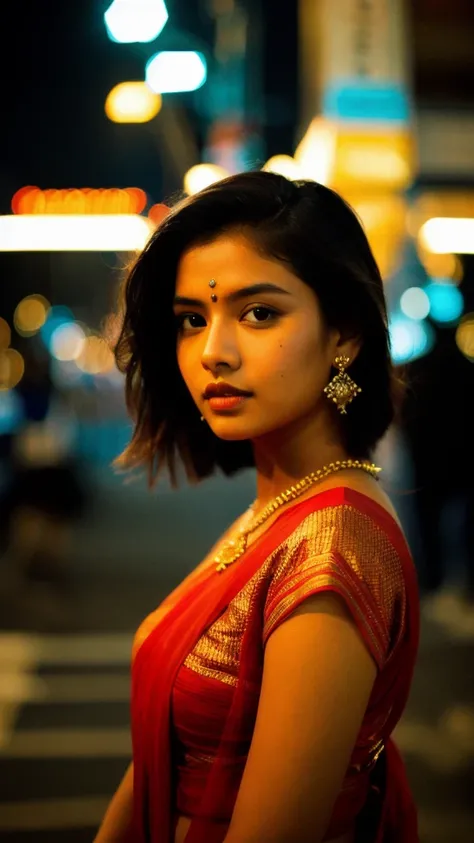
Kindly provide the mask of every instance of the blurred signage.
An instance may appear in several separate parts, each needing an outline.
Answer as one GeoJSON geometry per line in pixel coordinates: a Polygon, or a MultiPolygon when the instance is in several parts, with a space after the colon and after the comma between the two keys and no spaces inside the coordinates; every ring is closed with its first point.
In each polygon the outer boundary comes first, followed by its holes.
{"type": "Polygon", "coordinates": [[[400,123],[407,123],[409,119],[409,105],[406,91],[401,86],[394,84],[385,84],[373,80],[341,80],[328,85],[323,95],[322,108],[323,113],[329,117],[347,121],[362,121],[400,123]]]}
{"type": "Polygon", "coordinates": [[[306,93],[307,113],[314,115],[314,99],[320,99],[320,115],[312,116],[308,128],[295,153],[295,158],[307,174],[345,194],[358,195],[404,191],[411,184],[418,165],[415,138],[413,133],[405,20],[406,9],[403,0],[324,0],[317,4],[310,0],[301,0],[305,33],[309,33],[303,40],[307,76],[313,79],[306,93]]]}
{"type": "Polygon", "coordinates": [[[382,188],[386,190],[402,190],[408,187],[412,179],[415,152],[413,139],[408,131],[351,131],[345,128],[337,135],[335,162],[333,181],[337,189],[346,191],[364,184],[364,188],[382,188]]]}
{"type": "Polygon", "coordinates": [[[14,194],[11,205],[14,214],[52,214],[57,215],[68,214],[81,215],[98,214],[102,215],[113,214],[138,214],[143,211],[147,203],[147,197],[145,192],[139,188],[126,188],[96,189],[88,188],[52,189],[42,190],[35,186],[25,186],[14,194]]]}
{"type": "Polygon", "coordinates": [[[71,213],[40,213],[32,214],[25,213],[0,216],[0,251],[18,252],[25,251],[105,251],[123,252],[135,251],[143,249],[154,227],[152,221],[140,214],[110,213],[103,214],[71,213]]]}
{"type": "Polygon", "coordinates": [[[372,249],[384,280],[388,280],[395,269],[398,261],[401,247],[406,234],[407,205],[404,197],[395,193],[385,193],[363,194],[359,191],[352,194],[348,192],[344,195],[361,219],[372,249]]]}
{"type": "Polygon", "coordinates": [[[377,123],[409,122],[410,117],[407,71],[408,66],[405,44],[404,10],[402,0],[340,0],[337,4],[329,0],[323,0],[321,15],[323,49],[322,54],[322,110],[324,115],[331,119],[377,123]]]}
{"type": "Polygon", "coordinates": [[[295,157],[306,178],[312,178],[345,193],[360,189],[364,191],[396,191],[405,189],[410,184],[415,164],[415,144],[411,133],[406,126],[391,127],[368,124],[364,126],[357,124],[342,125],[337,121],[321,116],[313,119],[295,152],[295,157]]]}

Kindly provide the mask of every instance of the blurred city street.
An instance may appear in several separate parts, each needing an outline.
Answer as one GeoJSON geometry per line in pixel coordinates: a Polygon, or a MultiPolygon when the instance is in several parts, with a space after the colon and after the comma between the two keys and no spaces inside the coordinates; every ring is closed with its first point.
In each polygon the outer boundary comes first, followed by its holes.
{"type": "MultiPolygon", "coordinates": [[[[232,488],[226,479],[212,479],[199,488],[172,492],[163,485],[151,496],[140,483],[128,488],[107,469],[93,471],[95,505],[88,517],[76,528],[72,566],[67,584],[59,593],[38,582],[19,601],[1,607],[2,631],[0,638],[0,782],[0,837],[6,843],[89,843],[130,757],[129,712],[129,669],[132,635],[141,620],[196,563],[215,538],[252,497],[252,474],[244,472],[232,488]]],[[[472,680],[472,655],[474,643],[474,615],[463,614],[454,581],[443,597],[425,604],[420,655],[408,708],[395,736],[407,761],[410,780],[417,798],[422,843],[471,843],[474,825],[474,690],[472,680]]]]}
{"type": "MultiPolygon", "coordinates": [[[[151,494],[143,477],[130,482],[111,466],[129,443],[133,430],[116,350],[122,324],[121,281],[172,207],[235,174],[264,170],[290,191],[262,222],[278,226],[288,210],[295,244],[304,235],[289,196],[329,187],[350,203],[366,234],[370,261],[354,259],[348,278],[373,291],[369,276],[374,271],[380,294],[377,315],[385,353],[369,353],[367,366],[392,371],[402,394],[399,415],[377,447],[382,480],[404,526],[420,579],[422,628],[420,650],[407,710],[396,731],[419,811],[420,843],[474,843],[474,455],[471,399],[474,381],[474,0],[114,0],[28,0],[11,5],[1,32],[4,130],[0,135],[0,841],[7,843],[90,843],[130,759],[130,658],[133,635],[140,623],[198,563],[228,526],[256,496],[252,470],[172,491],[164,479],[151,494]]],[[[164,365],[154,339],[180,336],[171,307],[160,308],[180,273],[160,257],[152,271],[151,341],[132,333],[132,343],[151,352],[157,414],[147,431],[172,407],[164,390],[179,373],[173,353],[173,372],[164,365]]],[[[335,272],[331,277],[323,225],[311,219],[308,238],[317,250],[304,273],[277,248],[278,257],[321,298],[321,290],[369,325],[370,306],[352,307],[348,285],[344,301],[333,292],[351,245],[333,224],[335,272]]],[[[373,402],[359,427],[370,428],[388,395],[388,378],[376,389],[358,389],[373,402]]],[[[272,376],[285,376],[263,344],[249,368],[266,381],[258,363],[264,359],[272,376]]],[[[146,309],[143,291],[132,299],[137,325],[146,309]]],[[[327,323],[345,333],[352,327],[333,315],[327,323]]],[[[349,339],[359,338],[368,339],[360,322],[349,339]]],[[[261,224],[251,199],[251,226],[261,224]]],[[[228,260],[226,267],[242,269],[240,260],[228,260]]],[[[165,431],[174,437],[177,415],[165,431]]]]}

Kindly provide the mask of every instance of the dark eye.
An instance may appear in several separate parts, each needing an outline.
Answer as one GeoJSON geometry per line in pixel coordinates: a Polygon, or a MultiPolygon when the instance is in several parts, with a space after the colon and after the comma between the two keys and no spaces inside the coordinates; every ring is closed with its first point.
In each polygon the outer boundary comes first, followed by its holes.
{"type": "Polygon", "coordinates": [[[255,315],[255,320],[248,320],[254,324],[261,323],[259,324],[270,322],[275,320],[279,315],[276,311],[270,308],[263,306],[255,306],[245,314],[245,318],[251,313],[255,315]]]}
{"type": "Polygon", "coordinates": [[[191,330],[197,328],[202,327],[202,325],[194,324],[198,319],[204,320],[202,316],[196,313],[183,313],[176,316],[176,320],[177,326],[179,331],[186,330],[191,330]],[[185,324],[185,320],[189,320],[191,324],[187,325],[185,324]]]}

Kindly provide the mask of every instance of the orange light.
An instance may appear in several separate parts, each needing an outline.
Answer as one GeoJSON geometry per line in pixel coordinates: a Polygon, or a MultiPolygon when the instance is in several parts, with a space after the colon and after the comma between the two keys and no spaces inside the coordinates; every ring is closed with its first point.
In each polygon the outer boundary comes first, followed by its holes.
{"type": "Polygon", "coordinates": [[[150,208],[148,212],[148,217],[154,224],[159,225],[169,214],[171,209],[163,203],[157,203],[150,208]]]}
{"type": "Polygon", "coordinates": [[[117,85],[109,92],[105,104],[105,113],[110,120],[117,123],[144,123],[150,121],[159,113],[162,103],[161,95],[154,92],[145,81],[135,81],[133,82],[124,82],[117,85]]]}
{"type": "Polygon", "coordinates": [[[115,364],[115,358],[105,339],[99,336],[91,335],[84,339],[80,352],[75,361],[77,367],[82,371],[89,374],[104,374],[112,370],[115,364]]]}
{"type": "Polygon", "coordinates": [[[0,350],[0,392],[14,388],[19,382],[23,376],[25,367],[22,355],[17,350],[10,348],[0,350]]]}
{"type": "Polygon", "coordinates": [[[468,313],[461,321],[456,331],[456,343],[459,349],[469,360],[474,362],[474,313],[468,313]]]}
{"type": "Polygon", "coordinates": [[[10,344],[11,340],[11,329],[9,325],[6,320],[0,317],[0,350],[8,348],[10,344]]]}
{"type": "Polygon", "coordinates": [[[20,189],[14,194],[11,205],[14,214],[140,214],[144,209],[147,203],[146,193],[141,189],[136,187],[128,188],[95,189],[89,188],[52,189],[42,190],[34,186],[27,186],[20,189]]]}
{"type": "Polygon", "coordinates": [[[44,324],[51,306],[49,302],[42,296],[38,294],[34,294],[26,297],[18,304],[15,310],[13,319],[16,330],[21,336],[28,337],[32,336],[39,331],[44,324]]]}

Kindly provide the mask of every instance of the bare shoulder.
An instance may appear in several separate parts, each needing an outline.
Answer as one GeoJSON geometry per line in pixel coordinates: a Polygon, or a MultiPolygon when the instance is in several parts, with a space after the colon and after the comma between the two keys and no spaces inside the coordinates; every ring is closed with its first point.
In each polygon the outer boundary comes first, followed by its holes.
{"type": "Polygon", "coordinates": [[[361,492],[383,508],[388,512],[401,528],[400,520],[397,512],[387,492],[384,488],[383,481],[378,481],[367,475],[351,479],[350,483],[347,484],[349,487],[361,492]]]}
{"type": "Polygon", "coordinates": [[[348,470],[329,477],[326,482],[319,487],[319,491],[342,486],[360,493],[364,495],[372,500],[384,509],[390,514],[402,530],[402,526],[398,514],[389,496],[384,488],[383,480],[377,480],[371,476],[360,471],[354,470],[348,470]]]}

